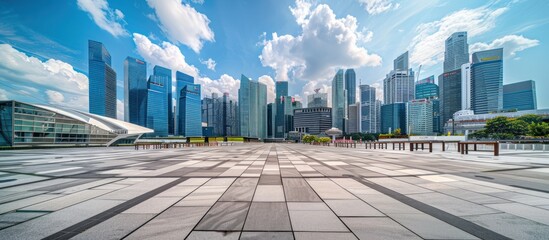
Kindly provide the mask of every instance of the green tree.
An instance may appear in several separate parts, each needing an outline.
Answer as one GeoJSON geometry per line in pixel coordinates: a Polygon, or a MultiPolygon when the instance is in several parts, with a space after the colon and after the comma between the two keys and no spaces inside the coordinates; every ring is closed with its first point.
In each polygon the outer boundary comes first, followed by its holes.
{"type": "Polygon", "coordinates": [[[323,143],[327,143],[331,142],[331,139],[328,137],[321,137],[320,139],[319,137],[319,142],[323,143]]]}
{"type": "Polygon", "coordinates": [[[517,120],[521,120],[529,124],[534,123],[541,123],[542,121],[542,117],[538,115],[534,114],[527,114],[517,118],[517,120]]]}
{"type": "Polygon", "coordinates": [[[510,129],[510,122],[508,118],[503,116],[499,116],[492,119],[487,120],[485,128],[485,130],[488,135],[500,133],[508,133],[510,129]]]}
{"type": "Polygon", "coordinates": [[[549,123],[542,122],[538,123],[534,123],[534,122],[530,124],[529,124],[528,128],[528,132],[527,132],[529,136],[540,137],[542,137],[549,136],[549,123]]]}
{"type": "Polygon", "coordinates": [[[396,136],[400,136],[401,134],[401,130],[402,129],[398,128],[394,130],[393,134],[396,136]]]}
{"type": "Polygon", "coordinates": [[[528,130],[528,126],[529,124],[523,120],[519,119],[513,119],[509,121],[509,132],[507,132],[515,137],[522,136],[526,135],[526,134],[528,130]]]}

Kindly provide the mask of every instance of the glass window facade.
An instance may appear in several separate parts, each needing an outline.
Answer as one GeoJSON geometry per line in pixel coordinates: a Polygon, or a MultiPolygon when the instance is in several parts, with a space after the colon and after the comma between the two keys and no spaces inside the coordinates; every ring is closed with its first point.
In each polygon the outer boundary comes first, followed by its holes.
{"type": "MultiPolygon", "coordinates": [[[[177,71],[176,74],[176,102],[178,105],[181,98],[181,92],[186,85],[190,84],[194,84],[194,77],[191,76],[181,72],[177,71]]],[[[175,112],[174,119],[175,117],[174,128],[174,134],[177,135],[183,135],[183,130],[179,129],[180,124],[179,122],[181,119],[180,112],[180,110],[179,105],[175,107],[175,112]]]]}
{"type": "Polygon", "coordinates": [[[526,110],[532,110],[537,109],[536,92],[535,87],[535,83],[533,80],[524,81],[510,84],[503,85],[503,110],[515,110],[519,111],[526,110]]]}
{"type": "Polygon", "coordinates": [[[116,118],[116,73],[111,66],[111,57],[109,53],[102,43],[90,40],[88,42],[88,57],[89,93],[89,112],[95,114],[112,118],[116,118]]]}
{"type": "Polygon", "coordinates": [[[124,62],[124,73],[125,109],[124,107],[125,112],[124,117],[125,117],[125,121],[142,126],[146,126],[146,114],[147,92],[147,80],[146,76],[147,72],[146,66],[146,62],[132,57],[127,57],[124,62]]]}
{"type": "Polygon", "coordinates": [[[345,72],[345,88],[347,92],[347,104],[350,105],[355,104],[357,100],[356,97],[356,74],[354,70],[355,69],[347,69],[345,72]]]}
{"type": "Polygon", "coordinates": [[[503,48],[498,49],[495,49],[478,52],[473,53],[472,57],[473,61],[471,68],[471,86],[472,96],[471,107],[475,114],[483,114],[503,110],[503,48]]]}
{"type": "Polygon", "coordinates": [[[179,111],[181,119],[180,119],[178,128],[180,129],[183,136],[189,137],[202,136],[201,102],[200,98],[201,94],[201,88],[199,84],[187,84],[180,93],[181,97],[179,101],[179,111]]]}
{"type": "Polygon", "coordinates": [[[332,83],[332,123],[333,127],[337,128],[345,132],[345,124],[347,117],[347,92],[345,89],[344,72],[341,68],[333,78],[332,83]]]}
{"type": "Polygon", "coordinates": [[[314,135],[318,135],[324,132],[332,127],[331,108],[325,107],[314,107],[310,108],[303,108],[294,110],[294,130],[299,132],[306,133],[314,135]]]}
{"type": "Polygon", "coordinates": [[[167,83],[169,80],[166,76],[162,76],[150,75],[148,83],[147,111],[146,127],[154,130],[154,133],[148,134],[146,135],[150,137],[156,136],[159,137],[164,137],[168,136],[168,92],[168,87],[167,83]]]}
{"type": "Polygon", "coordinates": [[[442,122],[446,122],[447,120],[452,118],[454,113],[461,110],[462,97],[461,88],[462,87],[461,80],[461,69],[452,71],[442,74],[439,80],[441,92],[440,97],[441,100],[440,111],[442,122]]]}
{"type": "Polygon", "coordinates": [[[163,107],[167,108],[167,112],[168,116],[167,120],[168,124],[168,135],[173,135],[174,133],[174,115],[172,87],[172,74],[171,70],[160,66],[155,66],[153,69],[153,75],[160,77],[167,79],[166,80],[164,84],[166,85],[167,101],[166,105],[163,107]]]}
{"type": "Polygon", "coordinates": [[[394,103],[392,104],[386,104],[381,106],[381,133],[389,133],[394,131],[399,128],[403,134],[407,133],[406,118],[407,118],[406,111],[406,103],[394,103]]]}

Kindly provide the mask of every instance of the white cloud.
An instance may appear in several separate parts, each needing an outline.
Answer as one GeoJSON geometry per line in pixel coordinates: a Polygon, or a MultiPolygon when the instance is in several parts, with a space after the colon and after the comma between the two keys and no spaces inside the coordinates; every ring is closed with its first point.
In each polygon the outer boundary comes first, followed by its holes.
{"type": "Polygon", "coordinates": [[[433,65],[442,61],[444,56],[444,43],[446,39],[455,32],[463,31],[467,31],[469,38],[474,37],[487,32],[495,27],[496,19],[508,9],[506,8],[491,9],[485,6],[474,9],[466,9],[451,13],[440,20],[421,24],[416,29],[417,35],[413,38],[409,47],[410,51],[410,62],[413,64],[433,65]]]}
{"type": "Polygon", "coordinates": [[[537,46],[539,45],[539,41],[535,39],[530,39],[526,38],[521,35],[507,35],[503,37],[496,39],[489,43],[478,42],[470,45],[470,50],[471,54],[475,52],[480,51],[497,48],[503,48],[504,53],[504,57],[514,57],[517,52],[533,47],[537,46]]]}
{"type": "Polygon", "coordinates": [[[331,78],[337,68],[353,68],[365,66],[379,66],[381,62],[381,56],[374,54],[369,54],[365,48],[357,46],[360,37],[357,31],[357,19],[351,15],[338,19],[328,5],[322,4],[311,10],[311,4],[307,2],[298,0],[295,8],[290,8],[302,30],[301,34],[297,36],[287,35],[280,36],[276,33],[272,33],[272,40],[265,40],[262,53],[259,57],[263,65],[273,68],[276,72],[276,80],[288,80],[289,77],[299,80],[316,81],[320,79],[331,78]]]}
{"type": "Polygon", "coordinates": [[[201,63],[205,65],[206,65],[207,68],[213,71],[215,71],[216,63],[217,65],[216,61],[210,58],[206,59],[208,60],[200,60],[201,63]]]}
{"type": "Polygon", "coordinates": [[[204,2],[204,0],[192,0],[193,3],[199,4],[203,4],[204,2]]]}
{"type": "Polygon", "coordinates": [[[371,31],[369,31],[364,28],[363,29],[363,30],[359,32],[357,32],[358,40],[359,41],[365,43],[366,43],[370,42],[373,38],[373,32],[371,31]]]}
{"type": "Polygon", "coordinates": [[[65,98],[63,94],[57,91],[50,90],[46,90],[45,92],[48,98],[48,102],[51,104],[60,104],[64,102],[65,100],[65,98]]]}
{"type": "MultiPolygon", "coordinates": [[[[327,93],[328,98],[327,101],[328,106],[331,106],[331,88],[331,78],[330,80],[312,81],[307,82],[304,86],[303,89],[303,99],[308,99],[308,95],[315,93],[315,89],[320,89],[319,92],[322,93],[327,93]]],[[[305,105],[304,101],[303,104],[305,105]]]]}
{"type": "Polygon", "coordinates": [[[398,9],[400,5],[401,4],[395,3],[394,3],[390,0],[358,0],[360,4],[364,6],[365,9],[370,15],[374,15],[382,13],[391,10],[398,9]]]}
{"type": "Polygon", "coordinates": [[[90,17],[100,28],[108,32],[115,37],[124,36],[129,36],[129,34],[123,26],[127,24],[124,20],[124,15],[121,11],[117,9],[113,9],[109,8],[109,3],[105,0],[77,0],[77,4],[80,9],[88,13],[90,17]]]}
{"type": "Polygon", "coordinates": [[[258,82],[265,84],[267,87],[267,102],[269,103],[273,103],[275,100],[276,95],[275,91],[276,85],[275,87],[275,82],[271,77],[267,75],[264,75],[258,78],[258,82]]]}
{"type": "Polygon", "coordinates": [[[202,92],[202,96],[206,96],[210,97],[213,92],[219,95],[217,96],[222,96],[225,92],[229,93],[229,97],[234,100],[238,99],[238,90],[240,86],[240,81],[224,73],[218,80],[213,80],[207,77],[198,77],[196,83],[201,84],[202,92]]]}
{"type": "Polygon", "coordinates": [[[6,90],[2,89],[0,89],[0,100],[8,100],[8,92],[6,90]]]}
{"type": "Polygon", "coordinates": [[[124,120],[124,102],[118,99],[117,100],[117,119],[122,120],[124,120]]]}
{"type": "Polygon", "coordinates": [[[184,4],[179,0],[147,0],[148,5],[155,10],[156,17],[159,21],[161,28],[172,42],[180,43],[186,45],[196,52],[200,51],[203,45],[203,41],[214,41],[214,33],[209,27],[210,21],[206,15],[198,12],[188,4],[184,4]]]}

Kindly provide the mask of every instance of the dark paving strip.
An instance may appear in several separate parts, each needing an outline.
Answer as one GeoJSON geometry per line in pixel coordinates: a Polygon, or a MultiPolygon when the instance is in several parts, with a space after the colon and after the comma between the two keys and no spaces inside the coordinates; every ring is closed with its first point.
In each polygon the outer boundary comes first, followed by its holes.
{"type": "Polygon", "coordinates": [[[527,167],[511,168],[503,169],[487,170],[482,172],[503,172],[512,171],[525,170],[532,169],[545,168],[543,167],[536,166],[530,166],[532,167],[527,167]]]}
{"type": "Polygon", "coordinates": [[[181,178],[174,181],[155,189],[129,200],[110,209],[100,213],[92,217],[71,226],[49,236],[43,239],[51,240],[56,239],[62,240],[63,239],[69,239],[112,217],[162,192],[188,179],[186,178],[181,178]]]}
{"type": "Polygon", "coordinates": [[[481,239],[489,240],[492,239],[496,240],[511,239],[498,233],[478,225],[456,216],[406,196],[402,194],[374,183],[355,176],[346,176],[352,178],[360,182],[369,187],[397,200],[421,211],[447,223],[451,225],[477,237],[481,239]]]}
{"type": "Polygon", "coordinates": [[[490,174],[490,173],[483,172],[481,176],[479,173],[456,173],[456,175],[473,179],[487,182],[500,184],[508,186],[548,193],[549,193],[549,181],[541,179],[535,179],[529,178],[533,180],[531,181],[526,180],[527,176],[519,176],[507,174],[505,175],[494,173],[490,174]]]}

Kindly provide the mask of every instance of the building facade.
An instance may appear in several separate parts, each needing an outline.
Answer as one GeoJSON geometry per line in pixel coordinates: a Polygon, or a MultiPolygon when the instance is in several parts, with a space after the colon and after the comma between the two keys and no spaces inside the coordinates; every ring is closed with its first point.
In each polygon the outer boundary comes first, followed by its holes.
{"type": "Polygon", "coordinates": [[[472,54],[471,79],[471,100],[471,108],[475,114],[483,114],[503,110],[503,49],[501,48],[477,52],[472,54]]]}
{"type": "Polygon", "coordinates": [[[333,127],[337,128],[345,132],[345,124],[347,120],[347,92],[345,87],[344,72],[341,68],[333,78],[332,83],[332,123],[333,127]]]}
{"type": "Polygon", "coordinates": [[[372,87],[368,85],[361,85],[360,88],[360,125],[360,132],[371,133],[379,133],[380,115],[380,101],[376,99],[376,88],[372,87]]]}
{"type": "Polygon", "coordinates": [[[393,103],[391,104],[385,104],[381,106],[381,133],[393,133],[396,129],[400,129],[402,134],[407,134],[407,120],[406,109],[407,111],[406,103],[393,103]]]}
{"type": "Polygon", "coordinates": [[[201,107],[201,88],[199,84],[186,84],[183,88],[179,94],[180,96],[178,107],[179,107],[180,118],[178,122],[179,126],[178,127],[181,135],[187,137],[193,137],[202,136],[202,130],[201,107]]]}
{"type": "Polygon", "coordinates": [[[345,70],[345,89],[347,92],[347,104],[349,105],[354,104],[357,102],[356,95],[356,74],[353,68],[345,70]]]}
{"type": "Polygon", "coordinates": [[[436,84],[434,80],[434,76],[431,76],[427,78],[416,82],[415,89],[415,99],[429,99],[438,98],[439,92],[439,88],[437,84],[436,84]]]}
{"type": "Polygon", "coordinates": [[[384,100],[384,104],[388,104],[400,102],[407,102],[414,99],[415,96],[414,91],[415,91],[414,72],[408,68],[408,51],[397,58],[394,62],[394,68],[386,77],[383,81],[384,100]]]}
{"type": "MultiPolygon", "coordinates": [[[[176,92],[176,97],[177,103],[178,105],[181,98],[181,95],[182,91],[185,86],[194,84],[194,77],[191,76],[187,74],[177,71],[176,72],[176,88],[175,86],[176,92]]],[[[178,129],[181,124],[179,122],[182,118],[180,115],[185,113],[180,110],[185,110],[176,105],[174,113],[174,135],[183,135],[183,134],[182,130],[178,129]]]]}
{"type": "Polygon", "coordinates": [[[161,77],[167,79],[165,82],[167,88],[166,93],[167,91],[167,102],[165,108],[167,108],[168,118],[168,135],[174,135],[174,109],[172,89],[172,74],[171,70],[164,67],[159,66],[155,66],[153,69],[153,75],[159,77],[161,77]]]}
{"type": "Polygon", "coordinates": [[[241,75],[241,81],[239,91],[239,107],[240,135],[244,137],[265,139],[267,135],[267,90],[266,85],[252,80],[244,75],[241,75]]]}
{"type": "Polygon", "coordinates": [[[287,116],[291,114],[285,110],[287,110],[285,106],[284,100],[288,98],[288,81],[277,81],[275,87],[276,93],[275,106],[276,104],[275,125],[275,138],[285,138],[287,133],[291,129],[286,129],[287,121],[286,123],[287,116]]]}
{"type": "Polygon", "coordinates": [[[462,65],[461,70],[461,101],[462,99],[461,106],[461,110],[471,110],[471,65],[470,63],[466,63],[462,65]]]}
{"type": "Polygon", "coordinates": [[[462,65],[469,62],[469,46],[467,40],[467,32],[455,32],[445,40],[445,48],[443,68],[444,73],[460,69],[462,65]]]}
{"type": "Polygon", "coordinates": [[[356,133],[360,132],[360,103],[356,103],[348,106],[348,122],[347,133],[356,133]]]}
{"type": "Polygon", "coordinates": [[[325,107],[313,107],[311,108],[303,108],[294,110],[294,130],[298,132],[303,133],[314,135],[318,135],[324,132],[332,127],[332,115],[331,108],[325,107]]]}
{"type": "Polygon", "coordinates": [[[238,105],[236,101],[231,99],[229,93],[225,93],[220,98],[217,94],[213,93],[211,97],[204,97],[201,102],[202,104],[202,121],[207,127],[211,127],[212,136],[237,136],[240,134],[238,130],[238,105]]]}
{"type": "Polygon", "coordinates": [[[328,103],[327,98],[328,100],[328,94],[326,93],[321,93],[317,91],[320,89],[317,89],[315,93],[307,96],[307,107],[311,108],[314,107],[328,107],[328,103]]]}
{"type": "Polygon", "coordinates": [[[441,124],[442,124],[452,118],[454,113],[461,110],[462,102],[461,95],[462,97],[461,82],[461,69],[459,69],[444,73],[440,79],[439,77],[440,91],[440,106],[441,124]]]}
{"type": "Polygon", "coordinates": [[[168,77],[161,75],[151,75],[149,78],[147,88],[147,102],[146,127],[154,130],[155,133],[147,134],[148,137],[167,137],[169,133],[169,125],[168,104],[168,92],[169,90],[167,82],[171,81],[168,77]]]}
{"type": "Polygon", "coordinates": [[[503,85],[503,110],[516,110],[520,111],[525,110],[533,110],[537,109],[536,89],[534,80],[525,81],[503,85]]]}
{"type": "Polygon", "coordinates": [[[124,99],[125,97],[124,106],[124,115],[125,121],[142,126],[145,126],[146,116],[147,90],[147,69],[146,62],[132,57],[127,57],[124,62],[124,99]]]}
{"type": "Polygon", "coordinates": [[[411,100],[407,105],[407,129],[408,134],[413,135],[433,135],[434,126],[433,125],[434,121],[433,120],[434,105],[431,99],[425,99],[411,100]]]}
{"type": "Polygon", "coordinates": [[[116,73],[111,66],[111,58],[110,54],[102,43],[92,40],[88,40],[88,60],[89,94],[89,112],[95,114],[112,118],[116,118],[116,73]]]}

